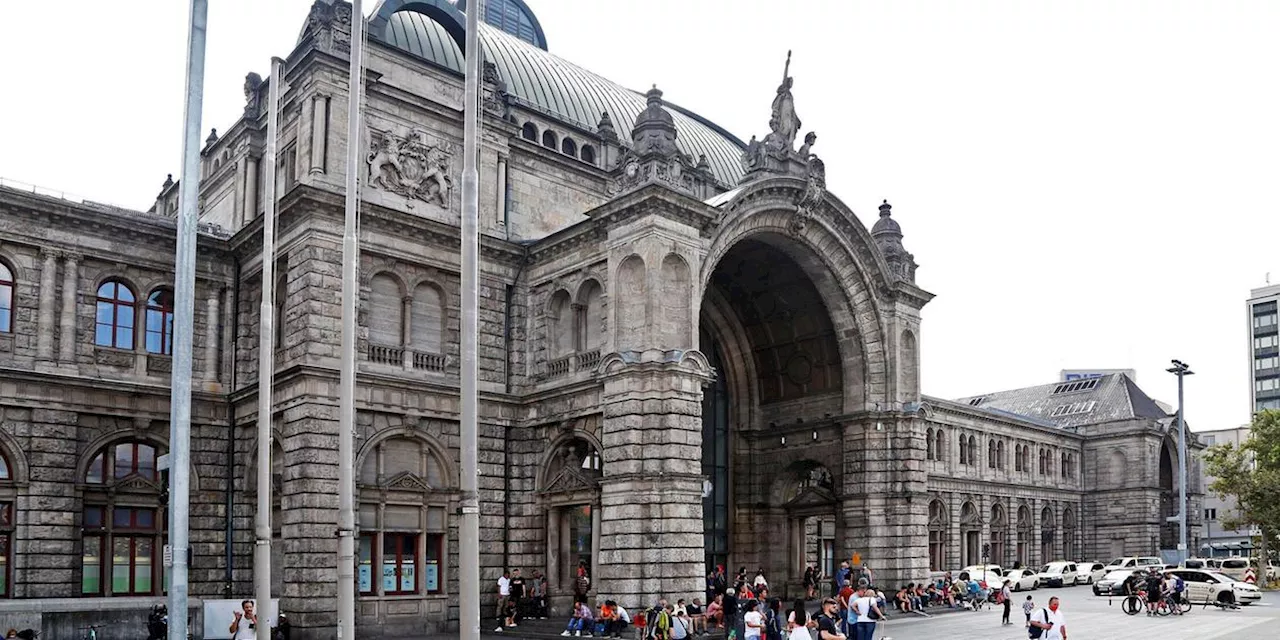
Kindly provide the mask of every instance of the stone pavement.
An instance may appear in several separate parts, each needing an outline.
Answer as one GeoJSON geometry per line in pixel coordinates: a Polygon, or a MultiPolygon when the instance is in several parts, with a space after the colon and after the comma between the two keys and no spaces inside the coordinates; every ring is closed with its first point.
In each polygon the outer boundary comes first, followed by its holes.
{"type": "MultiPolygon", "coordinates": [[[[1233,611],[1194,607],[1191,612],[1179,617],[1152,618],[1142,614],[1131,616],[1122,613],[1119,597],[1109,603],[1107,597],[1095,597],[1087,586],[1060,589],[1044,588],[1031,592],[1037,607],[1044,607],[1052,595],[1059,595],[1067,620],[1068,637],[1072,640],[1116,640],[1148,637],[1169,640],[1257,639],[1278,637],[1276,629],[1280,624],[1280,592],[1267,592],[1260,603],[1233,611]]],[[[876,640],[937,640],[944,639],[1021,640],[1027,638],[1020,606],[1026,594],[1015,594],[1013,626],[1000,626],[1000,608],[992,607],[979,612],[967,612],[928,619],[898,616],[877,630],[876,640]]]]}

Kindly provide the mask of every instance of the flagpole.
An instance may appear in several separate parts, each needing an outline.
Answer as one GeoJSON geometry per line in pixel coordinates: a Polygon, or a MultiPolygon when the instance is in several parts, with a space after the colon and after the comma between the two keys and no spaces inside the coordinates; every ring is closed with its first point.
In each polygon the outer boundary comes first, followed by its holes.
{"type": "MultiPolygon", "coordinates": [[[[280,86],[283,80],[283,59],[272,58],[269,87],[267,136],[263,161],[259,166],[263,167],[264,201],[262,244],[262,294],[260,304],[259,376],[257,422],[257,512],[255,522],[254,575],[255,595],[259,629],[273,628],[277,621],[272,603],[271,590],[272,496],[273,395],[275,340],[275,277],[276,163],[280,86]]],[[[252,219],[256,211],[245,212],[246,219],[252,219]]]]}
{"type": "Polygon", "coordinates": [[[462,182],[461,257],[461,406],[460,443],[462,467],[460,482],[462,492],[459,565],[460,617],[459,622],[460,640],[479,640],[479,596],[479,505],[477,488],[477,394],[478,232],[478,167],[480,49],[478,41],[478,17],[483,5],[481,0],[467,3],[465,48],[464,137],[462,182]]]}
{"type": "Polygon", "coordinates": [[[354,640],[355,594],[355,529],[353,463],[354,450],[356,322],[358,252],[357,225],[359,190],[359,157],[361,153],[360,133],[362,128],[361,91],[363,71],[364,17],[361,0],[352,0],[346,172],[346,187],[342,263],[342,323],[339,397],[338,488],[339,505],[338,520],[337,615],[338,619],[337,638],[341,640],[354,640]]]}
{"type": "Polygon", "coordinates": [[[175,294],[172,354],[170,440],[170,498],[169,531],[172,563],[168,599],[169,617],[168,640],[186,640],[188,624],[188,581],[191,390],[196,243],[199,188],[199,163],[207,20],[207,0],[191,0],[190,11],[180,194],[180,210],[177,223],[174,290],[175,294]]]}

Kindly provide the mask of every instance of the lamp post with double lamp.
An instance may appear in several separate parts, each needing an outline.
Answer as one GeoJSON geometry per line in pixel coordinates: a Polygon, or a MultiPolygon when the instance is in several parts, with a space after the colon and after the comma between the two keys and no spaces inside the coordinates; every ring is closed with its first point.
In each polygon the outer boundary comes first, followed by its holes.
{"type": "Polygon", "coordinates": [[[1183,384],[1185,376],[1195,374],[1190,369],[1189,365],[1181,361],[1175,359],[1171,361],[1173,365],[1167,371],[1176,375],[1178,379],[1178,411],[1180,479],[1179,486],[1179,511],[1178,515],[1179,529],[1179,542],[1178,553],[1179,563],[1187,559],[1187,503],[1186,488],[1188,471],[1184,406],[1183,384]]]}

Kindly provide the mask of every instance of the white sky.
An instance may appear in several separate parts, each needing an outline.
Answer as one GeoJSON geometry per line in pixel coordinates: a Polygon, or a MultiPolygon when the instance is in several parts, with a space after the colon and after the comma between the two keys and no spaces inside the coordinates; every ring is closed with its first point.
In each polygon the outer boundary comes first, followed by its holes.
{"type": "MultiPolygon", "coordinates": [[[[971,1],[527,0],[543,25],[552,52],[635,89],[657,83],[668,100],[694,110],[742,137],[766,134],[769,108],[787,49],[792,49],[797,108],[806,130],[817,130],[830,188],[871,225],[880,199],[888,198],[919,266],[918,283],[938,296],[924,311],[922,375],[925,393],[948,398],[1051,382],[1060,368],[1136,368],[1142,388],[1166,402],[1177,399],[1173,377],[1163,371],[1171,357],[1189,361],[1198,374],[1188,379],[1188,419],[1199,429],[1237,426],[1249,418],[1244,300],[1269,270],[1280,283],[1278,175],[1280,171],[1280,93],[1275,66],[1280,54],[1280,2],[971,1]]],[[[0,7],[0,175],[138,209],[149,207],[166,174],[179,172],[187,3],[177,0],[29,0],[0,7]]],[[[290,53],[312,0],[214,0],[211,7],[203,134],[233,124],[243,107],[242,78],[250,69],[267,76],[270,56],[290,53]]]]}

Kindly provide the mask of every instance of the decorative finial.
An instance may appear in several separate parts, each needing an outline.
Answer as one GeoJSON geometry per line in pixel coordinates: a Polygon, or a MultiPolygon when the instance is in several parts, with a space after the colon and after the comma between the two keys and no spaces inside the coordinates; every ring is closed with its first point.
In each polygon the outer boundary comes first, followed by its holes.
{"type": "Polygon", "coordinates": [[[705,153],[700,153],[698,162],[696,168],[700,170],[709,171],[710,167],[709,162],[705,153]]]}
{"type": "Polygon", "coordinates": [[[217,142],[218,138],[217,132],[216,128],[211,128],[211,131],[209,135],[206,139],[206,145],[211,145],[217,142]]]}
{"type": "Polygon", "coordinates": [[[170,187],[174,184],[171,173],[167,174],[167,178],[162,186],[163,189],[166,189],[170,187]]]}
{"type": "Polygon", "coordinates": [[[663,92],[657,88],[655,83],[652,88],[646,93],[646,97],[648,105],[661,104],[663,92]]]}
{"type": "Polygon", "coordinates": [[[597,125],[597,129],[601,137],[606,139],[613,140],[617,140],[617,134],[611,119],[607,111],[603,111],[597,125]]]}

